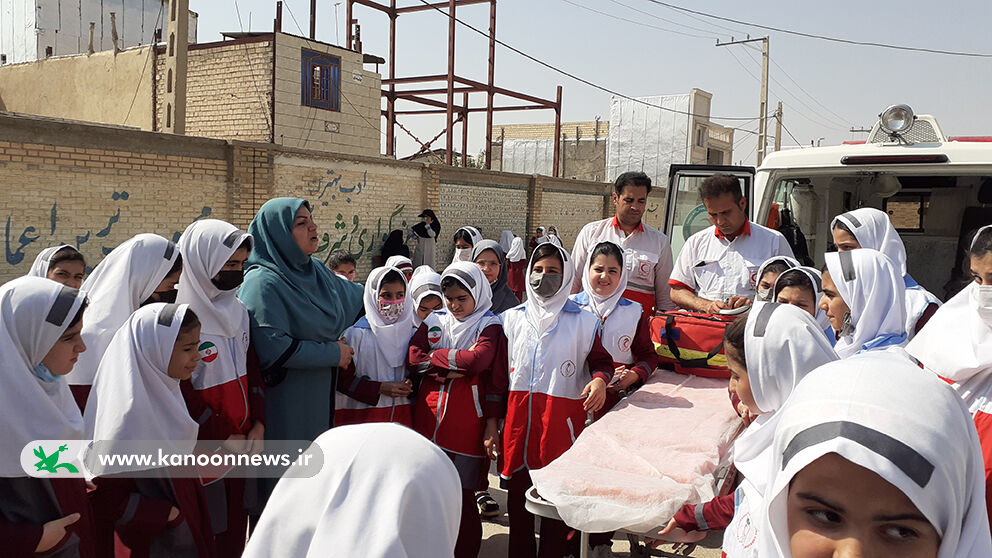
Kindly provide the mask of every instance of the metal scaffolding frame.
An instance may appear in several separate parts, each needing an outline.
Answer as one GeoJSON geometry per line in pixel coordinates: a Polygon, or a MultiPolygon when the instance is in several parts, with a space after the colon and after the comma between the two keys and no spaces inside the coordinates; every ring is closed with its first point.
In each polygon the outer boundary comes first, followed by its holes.
{"type": "MultiPolygon", "coordinates": [[[[374,0],[347,0],[346,13],[347,28],[346,47],[361,52],[361,42],[352,31],[358,22],[353,15],[353,7],[357,4],[385,13],[390,19],[389,35],[388,78],[382,80],[382,95],[387,101],[387,108],[381,112],[387,121],[387,134],[386,155],[395,156],[395,129],[398,115],[446,114],[446,124],[442,134],[446,137],[445,164],[453,165],[454,127],[460,120],[462,128],[462,166],[467,166],[468,117],[470,113],[486,112],[485,168],[492,169],[493,116],[495,112],[552,109],[555,113],[555,133],[553,175],[558,177],[561,127],[561,108],[562,86],[557,86],[556,100],[552,101],[499,87],[494,84],[494,72],[496,37],[496,0],[448,0],[432,4],[420,4],[397,8],[397,0],[388,0],[388,4],[374,0]],[[447,74],[396,78],[396,20],[403,14],[438,10],[446,7],[449,13],[447,64],[447,74]],[[456,7],[486,3],[490,5],[488,68],[487,84],[455,75],[456,7]],[[469,93],[487,93],[486,106],[471,107],[469,101],[469,93]],[[524,102],[510,106],[494,106],[496,94],[524,102]],[[413,110],[396,110],[396,101],[412,102],[427,107],[413,110]],[[455,94],[461,94],[461,105],[455,103],[455,94]],[[446,86],[430,86],[434,84],[446,82],[446,86]],[[445,95],[444,101],[432,97],[445,95]],[[397,86],[410,87],[398,89],[397,86]]],[[[422,145],[421,152],[428,151],[433,141],[422,145]]]]}

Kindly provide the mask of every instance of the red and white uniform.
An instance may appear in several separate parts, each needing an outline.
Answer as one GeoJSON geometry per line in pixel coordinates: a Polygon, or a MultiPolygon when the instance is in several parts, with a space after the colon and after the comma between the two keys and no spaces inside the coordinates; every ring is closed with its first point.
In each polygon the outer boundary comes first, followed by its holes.
{"type": "Polygon", "coordinates": [[[725,300],[733,295],[755,299],[758,280],[757,274],[762,263],[774,256],[793,257],[793,251],[784,236],[779,232],[747,221],[741,233],[731,241],[713,225],[689,237],[676,260],[669,282],[670,286],[687,288],[700,297],[709,300],[725,300]]]}
{"type": "MultiPolygon", "coordinates": [[[[671,302],[669,281],[673,267],[673,258],[669,240],[664,233],[642,223],[629,235],[622,230],[617,219],[615,217],[586,224],[579,233],[573,246],[572,257],[576,271],[580,271],[588,267],[588,253],[601,241],[611,241],[620,246],[625,254],[625,264],[629,272],[629,282],[623,294],[625,298],[640,303],[645,313],[652,316],[654,311],[665,311],[675,309],[675,305],[671,302]]],[[[572,293],[582,292],[582,273],[576,273],[571,288],[572,293]]]]}
{"type": "Polygon", "coordinates": [[[915,358],[928,370],[932,371],[951,383],[964,400],[973,416],[978,433],[985,465],[986,503],[992,510],[992,309],[981,308],[976,294],[980,286],[973,282],[937,310],[928,323],[906,346],[906,351],[915,358]]]}

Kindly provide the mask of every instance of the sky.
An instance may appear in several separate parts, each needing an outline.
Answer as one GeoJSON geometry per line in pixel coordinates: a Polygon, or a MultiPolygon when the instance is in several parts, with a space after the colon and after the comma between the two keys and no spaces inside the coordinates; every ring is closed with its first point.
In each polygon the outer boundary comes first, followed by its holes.
{"type": "MultiPolygon", "coordinates": [[[[992,57],[961,57],[851,45],[806,38],[688,14],[645,0],[498,0],[496,38],[551,65],[629,97],[685,93],[694,87],[713,93],[711,116],[719,124],[743,128],[735,133],[734,163],[755,164],[756,134],[759,109],[760,44],[716,47],[716,41],[770,36],[769,111],[783,101],[784,147],[820,141],[826,145],[867,136],[849,131],[850,127],[869,128],[888,105],[906,102],[919,114],[934,114],[946,135],[992,135],[992,115],[985,109],[992,80],[992,57]]],[[[708,1],[666,0],[669,4],[752,23],[838,38],[992,55],[988,24],[992,19],[992,2],[973,0],[945,3],[916,0],[894,1],[835,0],[826,2],[712,0],[708,1]]],[[[557,84],[563,86],[563,122],[608,119],[611,94],[566,77],[497,45],[495,79],[498,86],[553,100],[557,84]]],[[[446,73],[447,18],[436,10],[399,16],[397,30],[397,77],[446,73]]],[[[190,9],[199,13],[198,42],[219,41],[221,31],[248,30],[271,31],[276,0],[190,0],[190,9]]],[[[488,40],[459,24],[456,35],[456,75],[486,82],[488,40]]],[[[388,17],[373,9],[356,5],[365,53],[388,56],[388,17]]],[[[335,0],[318,0],[317,39],[334,44],[345,41],[345,5],[342,1],[335,18],[335,0]]],[[[284,0],[283,31],[306,36],[309,28],[309,0],[284,0]]],[[[400,121],[424,142],[443,130],[443,115],[406,116],[400,121]]],[[[494,129],[501,124],[553,122],[552,110],[495,113],[494,129]]],[[[489,4],[459,7],[458,18],[482,30],[488,29],[489,4]]],[[[469,121],[469,153],[484,149],[485,113],[477,113],[469,121]]],[[[416,151],[418,144],[397,127],[397,154],[401,157],[416,151]]],[[[472,97],[473,106],[485,106],[485,93],[472,97]]],[[[397,0],[397,6],[423,5],[421,0],[397,0]]],[[[455,133],[455,146],[461,146],[460,126],[455,133]]],[[[769,119],[769,136],[774,135],[774,121],[769,119]]],[[[496,104],[517,104],[506,98],[496,104]]]]}

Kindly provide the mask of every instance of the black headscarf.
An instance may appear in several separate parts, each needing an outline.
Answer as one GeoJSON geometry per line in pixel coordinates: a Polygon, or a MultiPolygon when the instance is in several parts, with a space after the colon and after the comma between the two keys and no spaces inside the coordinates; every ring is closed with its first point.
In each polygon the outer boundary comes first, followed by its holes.
{"type": "Polygon", "coordinates": [[[500,272],[496,281],[491,284],[492,294],[492,304],[491,311],[497,315],[520,304],[519,300],[507,284],[508,278],[508,267],[506,263],[505,253],[496,241],[490,240],[483,240],[473,246],[472,257],[473,263],[485,250],[492,250],[496,255],[500,264],[500,272]]]}
{"type": "Polygon", "coordinates": [[[383,262],[390,257],[397,255],[403,256],[409,258],[410,256],[409,248],[405,245],[403,231],[397,229],[390,232],[380,252],[383,262]]]}
{"type": "MultiPolygon", "coordinates": [[[[426,209],[417,217],[430,217],[432,221],[429,226],[433,231],[435,239],[438,237],[441,229],[441,225],[432,209],[426,209]]],[[[420,237],[428,238],[432,235],[428,234],[427,229],[428,225],[423,222],[415,224],[412,228],[413,232],[420,237]]]]}

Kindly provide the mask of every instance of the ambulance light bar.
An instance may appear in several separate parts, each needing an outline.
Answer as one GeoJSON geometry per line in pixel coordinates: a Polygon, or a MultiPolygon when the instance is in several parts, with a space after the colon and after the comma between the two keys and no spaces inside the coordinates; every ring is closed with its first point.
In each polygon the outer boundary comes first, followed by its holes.
{"type": "Polygon", "coordinates": [[[869,165],[892,164],[922,164],[947,163],[949,160],[946,154],[918,155],[883,155],[845,156],[841,158],[841,164],[846,165],[869,165]]]}

